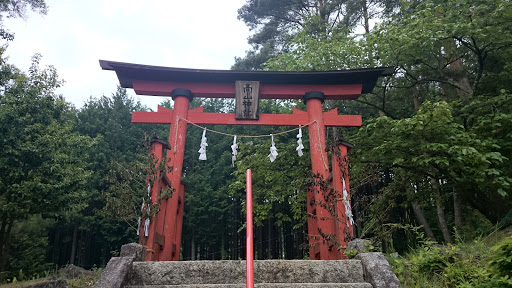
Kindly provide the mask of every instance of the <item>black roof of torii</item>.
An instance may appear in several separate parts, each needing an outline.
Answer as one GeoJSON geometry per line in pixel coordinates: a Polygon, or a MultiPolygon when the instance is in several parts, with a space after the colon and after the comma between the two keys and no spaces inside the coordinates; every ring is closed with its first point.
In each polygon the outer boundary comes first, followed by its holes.
{"type": "Polygon", "coordinates": [[[373,89],[379,77],[384,76],[392,75],[394,71],[394,67],[386,67],[323,71],[294,72],[284,71],[249,71],[194,69],[169,67],[136,64],[103,60],[99,60],[100,65],[103,70],[111,70],[115,71],[123,88],[133,88],[133,80],[162,81],[216,83],[233,83],[238,80],[251,81],[259,81],[263,84],[316,84],[321,85],[344,84],[363,84],[362,93],[370,93],[373,89]]]}

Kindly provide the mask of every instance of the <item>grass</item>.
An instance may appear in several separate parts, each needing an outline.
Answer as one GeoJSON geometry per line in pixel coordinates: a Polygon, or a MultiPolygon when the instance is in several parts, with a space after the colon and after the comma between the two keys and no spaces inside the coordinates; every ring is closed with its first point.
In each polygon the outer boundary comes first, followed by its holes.
{"type": "Polygon", "coordinates": [[[424,241],[422,247],[414,250],[405,255],[388,259],[404,287],[491,287],[495,288],[502,287],[512,287],[512,273],[501,264],[497,265],[492,263],[510,263],[512,259],[512,245],[506,243],[512,242],[512,228],[502,231],[496,231],[491,234],[469,242],[461,242],[455,245],[445,246],[436,245],[432,242],[424,241]]]}
{"type": "MultiPolygon", "coordinates": [[[[94,273],[79,275],[70,279],[58,278],[59,279],[63,279],[67,281],[69,288],[93,287],[101,275],[102,269],[94,269],[93,271],[94,273]]],[[[4,284],[0,284],[0,288],[20,288],[52,280],[58,280],[54,278],[56,277],[49,276],[47,277],[41,278],[24,281],[15,281],[12,283],[4,284]]]]}

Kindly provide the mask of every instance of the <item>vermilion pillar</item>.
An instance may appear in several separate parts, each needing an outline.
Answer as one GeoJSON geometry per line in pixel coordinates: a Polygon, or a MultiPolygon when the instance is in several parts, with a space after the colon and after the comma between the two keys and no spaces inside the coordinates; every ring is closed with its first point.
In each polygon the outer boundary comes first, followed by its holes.
{"type": "Polygon", "coordinates": [[[336,240],[340,247],[341,256],[344,258],[344,253],[347,244],[353,237],[353,225],[351,224],[345,208],[346,203],[350,208],[350,195],[348,171],[347,153],[351,145],[341,141],[333,150],[332,157],[332,165],[333,187],[336,194],[336,210],[338,222],[336,225],[336,240]],[[344,199],[344,188],[347,192],[346,199],[344,199]],[[343,178],[345,181],[345,188],[343,185],[343,178]]]}
{"type": "Polygon", "coordinates": [[[168,156],[171,160],[172,170],[168,171],[167,175],[171,182],[171,187],[174,188],[174,195],[166,202],[164,229],[163,228],[165,240],[163,249],[160,255],[160,261],[179,261],[182,223],[184,199],[183,200],[184,189],[181,185],[181,177],[184,153],[185,149],[185,143],[187,124],[183,119],[187,119],[189,109],[189,105],[193,98],[191,91],[187,89],[174,89],[171,94],[174,104],[174,116],[171,122],[169,141],[172,148],[168,152],[168,156]]]}
{"type": "MultiPolygon", "coordinates": [[[[157,225],[164,222],[164,218],[162,213],[159,213],[150,219],[151,221],[149,227],[148,238],[145,237],[143,225],[140,232],[139,243],[146,246],[147,252],[145,260],[148,261],[157,261],[162,245],[163,225],[157,225]]],[[[170,148],[168,143],[155,137],[152,140],[150,150],[150,154],[154,156],[155,163],[150,163],[156,167],[157,167],[161,161],[165,161],[164,156],[170,148]]],[[[166,188],[169,183],[161,171],[157,171],[151,188],[151,200],[153,203],[157,203],[160,196],[160,190],[166,188]]],[[[160,204],[160,210],[165,209],[165,202],[160,204]]],[[[143,218],[142,224],[144,224],[144,220],[143,218]]],[[[149,178],[147,183],[150,183],[149,178]]]]}
{"type": "MultiPolygon", "coordinates": [[[[310,250],[310,259],[317,260],[330,260],[339,259],[339,254],[336,250],[333,244],[335,237],[335,226],[333,222],[335,220],[326,208],[330,204],[326,201],[325,196],[328,191],[324,191],[319,184],[309,188],[307,198],[308,212],[309,216],[308,223],[308,230],[310,250]]],[[[305,94],[304,98],[310,122],[316,121],[308,126],[310,145],[310,150],[313,174],[318,176],[320,181],[325,181],[329,175],[329,164],[326,151],[325,134],[325,129],[323,117],[322,106],[324,98],[324,93],[317,91],[312,91],[305,94]]]]}

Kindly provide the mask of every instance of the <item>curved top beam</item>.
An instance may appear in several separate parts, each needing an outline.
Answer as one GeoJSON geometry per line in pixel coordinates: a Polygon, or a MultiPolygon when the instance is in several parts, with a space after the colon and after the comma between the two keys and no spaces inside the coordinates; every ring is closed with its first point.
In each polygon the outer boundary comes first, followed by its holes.
{"type": "MultiPolygon", "coordinates": [[[[253,81],[260,81],[262,87],[268,86],[281,87],[284,85],[297,86],[313,86],[320,85],[328,87],[339,87],[349,85],[356,85],[362,88],[359,93],[368,93],[372,91],[379,77],[391,75],[394,71],[394,67],[386,67],[328,71],[297,72],[279,71],[247,71],[190,69],[170,67],[156,66],[101,60],[99,62],[103,70],[110,70],[115,71],[123,88],[136,88],[137,84],[148,83],[162,84],[167,83],[180,83],[191,86],[187,87],[180,87],[190,89],[192,86],[203,85],[215,87],[220,85],[231,84],[238,80],[253,81]]],[[[161,96],[167,96],[162,91],[149,89],[135,89],[138,94],[161,96]]],[[[201,97],[209,97],[206,94],[201,97]]],[[[334,99],[342,99],[336,96],[334,99]]],[[[352,95],[351,99],[355,99],[352,95]]]]}

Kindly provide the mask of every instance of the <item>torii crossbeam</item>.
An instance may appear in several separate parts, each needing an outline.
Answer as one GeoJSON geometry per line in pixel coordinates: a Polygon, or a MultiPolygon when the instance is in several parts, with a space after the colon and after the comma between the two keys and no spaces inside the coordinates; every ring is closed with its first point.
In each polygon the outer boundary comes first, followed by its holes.
{"type": "Polygon", "coordinates": [[[157,112],[132,112],[132,122],[139,123],[171,124],[169,144],[158,140],[152,143],[151,152],[159,159],[170,158],[173,169],[164,175],[157,174],[158,181],[152,188],[151,196],[154,202],[158,197],[161,188],[170,185],[176,191],[171,198],[162,202],[160,212],[150,222],[147,235],[141,233],[140,242],[146,246],[148,253],[146,257],[147,261],[179,260],[184,199],[184,190],[181,180],[187,122],[203,125],[253,125],[296,126],[308,124],[312,167],[312,173],[327,181],[332,171],[331,187],[339,193],[326,205],[326,191],[321,191],[320,185],[310,188],[307,195],[309,254],[311,260],[333,260],[342,258],[345,245],[352,235],[352,226],[349,220],[350,216],[349,191],[346,155],[350,145],[343,142],[339,143],[332,153],[332,167],[328,166],[325,138],[325,126],[346,127],[361,127],[361,115],[339,115],[336,109],[326,112],[322,112],[322,104],[325,99],[338,100],[347,100],[356,99],[362,93],[370,93],[380,76],[390,75],[393,71],[391,67],[334,71],[306,72],[238,71],[224,70],[202,70],[142,65],[100,60],[101,67],[105,70],[115,70],[123,88],[133,88],[138,95],[171,96],[174,101],[174,109],[159,107],[157,112]],[[260,114],[254,119],[248,120],[235,113],[205,113],[202,107],[189,110],[189,104],[194,97],[217,98],[238,98],[236,82],[258,83],[258,96],[263,99],[301,99],[306,103],[307,111],[302,111],[294,108],[292,114],[260,114]]]}

